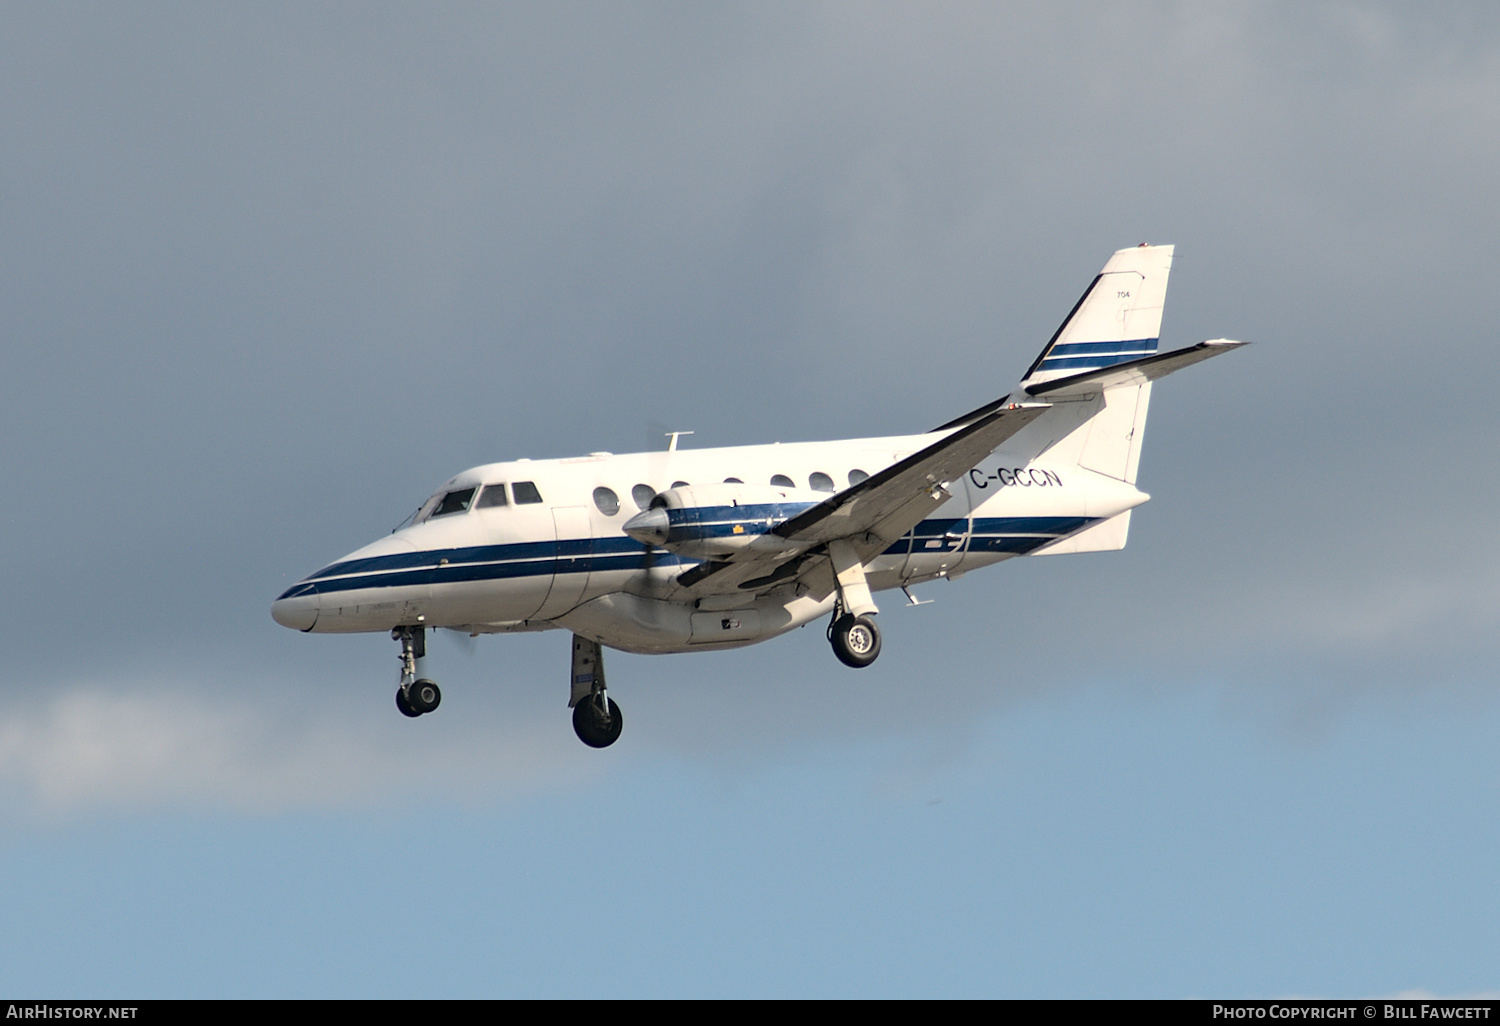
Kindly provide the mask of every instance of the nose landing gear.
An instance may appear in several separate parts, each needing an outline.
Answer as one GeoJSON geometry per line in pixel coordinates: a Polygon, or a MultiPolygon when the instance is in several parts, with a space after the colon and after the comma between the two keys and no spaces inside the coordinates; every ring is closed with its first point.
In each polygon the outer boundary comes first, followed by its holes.
{"type": "Polygon", "coordinates": [[[400,660],[403,668],[395,699],[398,710],[404,715],[413,718],[435,710],[441,702],[441,691],[434,681],[416,676],[416,661],[425,657],[425,631],[422,626],[412,627],[398,627],[392,631],[392,638],[401,642],[402,649],[400,660]]]}

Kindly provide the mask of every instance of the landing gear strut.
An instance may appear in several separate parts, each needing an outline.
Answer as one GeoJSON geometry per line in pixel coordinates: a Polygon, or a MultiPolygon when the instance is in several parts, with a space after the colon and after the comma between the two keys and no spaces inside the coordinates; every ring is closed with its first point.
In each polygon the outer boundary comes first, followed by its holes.
{"type": "Polygon", "coordinates": [[[619,706],[606,695],[601,644],[575,635],[573,639],[570,702],[573,708],[573,724],[576,734],[583,743],[594,748],[604,748],[614,743],[622,733],[623,721],[619,706]]]}
{"type": "Polygon", "coordinates": [[[441,702],[441,691],[435,682],[424,678],[417,678],[416,661],[425,657],[425,631],[422,626],[412,627],[398,627],[392,631],[392,638],[401,642],[402,649],[400,660],[403,668],[395,699],[398,710],[407,717],[416,717],[435,710],[441,702]]]}

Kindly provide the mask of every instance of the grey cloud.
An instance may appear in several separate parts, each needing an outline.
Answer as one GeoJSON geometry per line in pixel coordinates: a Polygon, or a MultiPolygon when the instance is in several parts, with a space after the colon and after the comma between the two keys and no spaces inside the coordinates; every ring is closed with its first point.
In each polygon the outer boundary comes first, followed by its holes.
{"type": "MultiPolygon", "coordinates": [[[[1370,651],[1414,662],[1441,647],[1469,669],[1494,655],[1482,627],[1495,598],[1486,581],[1495,348],[1485,300],[1495,230],[1496,15],[1480,4],[1416,13],[1399,6],[1322,4],[1033,9],[886,6],[698,7],[91,9],[10,6],[0,17],[0,308],[9,356],[0,409],[12,544],[5,551],[4,637],[19,680],[110,679],[183,650],[293,678],[322,640],[286,636],[265,615],[281,583],[384,532],[451,472],[492,459],[637,449],[652,425],[695,429],[701,445],[870,434],[926,427],[1006,391],[1111,249],[1148,239],[1180,246],[1165,326],[1172,345],[1230,334],[1258,346],[1165,383],[1156,394],[1141,480],[1157,498],[1139,513],[1125,554],[1002,567],[961,583],[884,656],[894,671],[871,675],[868,730],[922,715],[903,678],[988,632],[1053,639],[1047,674],[1278,667],[1302,654],[1364,674],[1370,651]],[[1060,627],[1070,616],[1089,623],[1091,654],[1060,627]]],[[[691,685],[710,672],[787,694],[823,677],[820,645],[783,641],[712,671],[687,659],[622,665],[691,685]]],[[[496,638],[479,646],[495,675],[542,682],[558,673],[561,647],[496,638]]],[[[979,681],[927,699],[945,726],[994,694],[979,681]]],[[[28,712],[25,729],[67,745],[63,721],[28,712]]],[[[837,723],[833,696],[808,721],[837,723]]],[[[333,669],[352,689],[365,669],[333,669]]],[[[387,662],[388,640],[362,640],[387,662]]]]}

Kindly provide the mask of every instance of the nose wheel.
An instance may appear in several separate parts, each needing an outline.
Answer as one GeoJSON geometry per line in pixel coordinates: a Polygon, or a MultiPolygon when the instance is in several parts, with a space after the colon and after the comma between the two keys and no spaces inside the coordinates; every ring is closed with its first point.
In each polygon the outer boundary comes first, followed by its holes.
{"type": "Polygon", "coordinates": [[[425,679],[418,679],[407,688],[398,688],[396,695],[396,703],[399,710],[408,717],[416,717],[434,711],[441,702],[441,692],[435,682],[425,679]]]}
{"type": "Polygon", "coordinates": [[[405,716],[414,718],[436,710],[441,701],[441,691],[435,682],[425,678],[416,678],[416,662],[425,656],[425,630],[421,627],[403,627],[392,630],[392,637],[401,642],[402,650],[400,658],[402,666],[401,678],[395,697],[397,708],[405,716]]]}
{"type": "Polygon", "coordinates": [[[421,715],[409,702],[403,689],[398,687],[395,696],[395,702],[398,709],[402,714],[408,717],[413,718],[421,715]]]}

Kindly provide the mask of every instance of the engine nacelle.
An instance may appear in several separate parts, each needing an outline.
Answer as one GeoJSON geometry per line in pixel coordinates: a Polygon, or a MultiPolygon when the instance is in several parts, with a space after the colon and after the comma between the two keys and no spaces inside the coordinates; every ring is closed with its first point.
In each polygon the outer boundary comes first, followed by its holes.
{"type": "Polygon", "coordinates": [[[686,485],[658,494],[648,508],[624,523],[623,531],[634,539],[690,558],[707,559],[726,556],[751,546],[778,549],[789,547],[784,540],[769,532],[779,524],[827,498],[825,493],[772,486],[729,483],[706,485],[686,485]]]}

